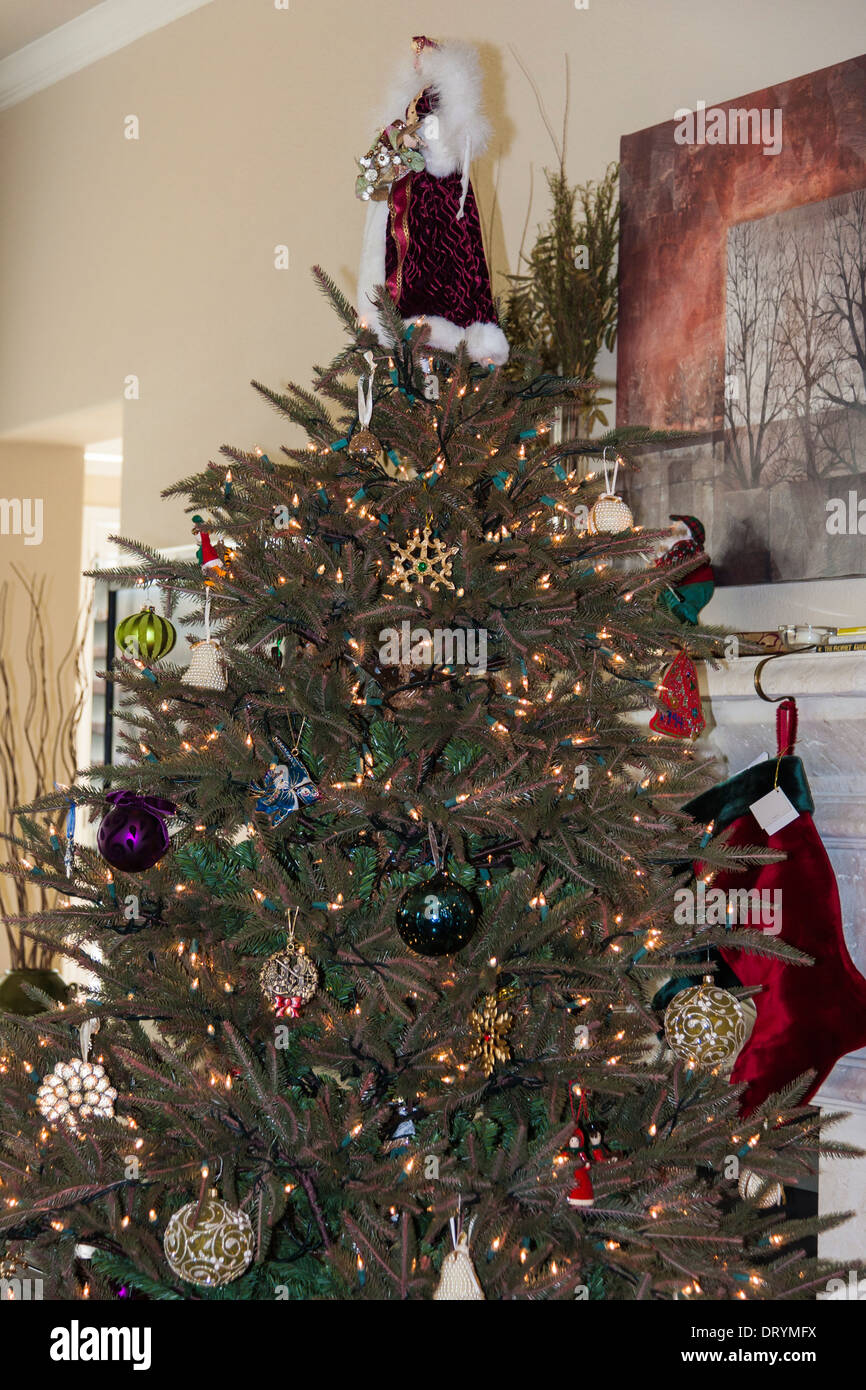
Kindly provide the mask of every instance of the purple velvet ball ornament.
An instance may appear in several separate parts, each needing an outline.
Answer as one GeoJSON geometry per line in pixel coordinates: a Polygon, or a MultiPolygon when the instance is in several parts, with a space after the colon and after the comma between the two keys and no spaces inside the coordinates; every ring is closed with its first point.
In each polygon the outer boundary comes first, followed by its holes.
{"type": "Polygon", "coordinates": [[[152,868],[169,848],[169,836],[164,817],[174,814],[175,807],[172,802],[156,797],[144,796],[128,791],[108,793],[106,799],[113,804],[113,809],[106,814],[99,827],[97,838],[98,849],[103,857],[113,868],[126,873],[140,873],[152,868]]]}

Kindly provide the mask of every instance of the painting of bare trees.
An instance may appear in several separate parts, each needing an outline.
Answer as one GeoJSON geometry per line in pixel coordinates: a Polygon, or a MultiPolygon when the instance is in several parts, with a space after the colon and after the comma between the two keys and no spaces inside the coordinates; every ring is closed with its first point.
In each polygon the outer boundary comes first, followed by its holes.
{"type": "Polygon", "coordinates": [[[866,496],[866,191],[862,190],[727,229],[727,270],[723,489],[740,497],[721,501],[733,524],[727,549],[736,549],[752,580],[795,579],[863,572],[866,567],[857,537],[828,536],[825,525],[827,500],[860,485],[860,495],[866,496]]]}
{"type": "Polygon", "coordinates": [[[621,221],[617,393],[617,423],[680,432],[683,438],[645,449],[639,472],[625,478],[629,503],[645,529],[666,527],[671,513],[697,515],[703,522],[718,584],[749,585],[866,574],[866,534],[857,534],[860,502],[866,516],[866,54],[720,103],[722,109],[782,109],[785,135],[779,155],[769,161],[756,146],[739,144],[681,145],[670,120],[623,137],[621,145],[621,221]]]}

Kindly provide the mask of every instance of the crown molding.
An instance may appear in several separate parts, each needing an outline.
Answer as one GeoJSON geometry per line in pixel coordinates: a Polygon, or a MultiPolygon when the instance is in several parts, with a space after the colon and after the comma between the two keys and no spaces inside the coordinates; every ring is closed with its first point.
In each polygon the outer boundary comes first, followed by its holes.
{"type": "Polygon", "coordinates": [[[0,61],[0,112],[134,42],[140,38],[212,2],[212,0],[104,0],[89,10],[0,61]]]}

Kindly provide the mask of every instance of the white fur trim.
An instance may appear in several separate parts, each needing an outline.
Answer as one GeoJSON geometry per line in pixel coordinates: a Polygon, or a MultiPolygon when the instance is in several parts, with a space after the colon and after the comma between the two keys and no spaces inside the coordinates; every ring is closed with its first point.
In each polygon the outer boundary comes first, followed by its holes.
{"type": "Polygon", "coordinates": [[[468,326],[465,331],[465,336],[467,351],[472,360],[481,363],[489,362],[496,365],[505,365],[509,356],[509,345],[501,328],[496,324],[489,322],[478,322],[468,326]]]}
{"type": "Polygon", "coordinates": [[[509,345],[499,325],[488,322],[472,324],[465,328],[459,326],[444,317],[436,315],[426,315],[420,319],[414,318],[406,322],[424,322],[430,329],[427,341],[431,348],[453,353],[457,352],[461,345],[465,345],[469,357],[475,362],[502,365],[509,359],[509,345]]]}
{"type": "Polygon", "coordinates": [[[465,336],[465,330],[444,317],[437,315],[424,315],[406,320],[407,323],[424,323],[429,329],[429,333],[426,339],[426,344],[435,349],[439,349],[453,354],[457,352],[465,336]]]}
{"type": "Polygon", "coordinates": [[[379,121],[380,128],[403,116],[411,100],[425,87],[433,87],[438,95],[438,106],[426,126],[434,138],[424,138],[423,149],[427,170],[435,177],[444,177],[462,170],[468,141],[470,160],[483,153],[489,139],[490,127],[481,110],[482,77],[477,52],[470,44],[449,40],[434,48],[423,48],[420,58],[419,71],[415,70],[411,55],[402,63],[379,121]]]}
{"type": "Polygon", "coordinates": [[[364,230],[358,278],[358,316],[368,324],[383,342],[379,312],[371,300],[375,290],[386,283],[386,261],[385,252],[389,213],[389,205],[386,201],[378,202],[369,201],[367,208],[367,215],[364,230]]]}

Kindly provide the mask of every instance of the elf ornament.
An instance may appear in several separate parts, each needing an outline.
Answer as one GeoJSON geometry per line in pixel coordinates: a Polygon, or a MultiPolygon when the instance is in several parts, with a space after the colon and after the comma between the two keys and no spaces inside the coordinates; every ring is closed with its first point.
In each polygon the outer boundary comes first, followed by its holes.
{"type": "Polygon", "coordinates": [[[174,803],[158,797],[137,794],[131,791],[118,791],[105,794],[113,809],[102,818],[97,835],[97,846],[104,859],[114,868],[124,873],[141,873],[153,867],[162,857],[169,847],[169,836],[165,821],[176,809],[174,803]]]}
{"type": "Polygon", "coordinates": [[[578,1085],[570,1088],[570,1099],[574,1128],[569,1140],[569,1159],[576,1163],[573,1173],[573,1185],[566,1199],[569,1205],[575,1207],[588,1207],[594,1205],[594,1194],[591,1171],[591,1166],[586,1153],[584,1132],[582,1126],[588,1124],[589,1120],[586,1095],[578,1085]],[[575,1108],[575,1097],[579,1103],[575,1108]]]}
{"type": "Polygon", "coordinates": [[[398,906],[396,924],[399,935],[408,946],[419,954],[427,956],[448,955],[460,950],[472,939],[481,913],[481,906],[476,896],[439,870],[429,880],[407,890],[398,906]]]}
{"type": "Polygon", "coordinates": [[[416,1136],[416,1127],[413,1115],[420,1112],[410,1110],[409,1106],[403,1102],[397,1102],[396,1124],[393,1120],[390,1127],[391,1132],[386,1137],[384,1143],[384,1149],[391,1157],[397,1157],[409,1152],[411,1142],[416,1136]]]}
{"type": "MultiPolygon", "coordinates": [[[[758,846],[786,856],[783,861],[718,871],[713,884],[722,890],[755,893],[782,904],[780,939],[813,959],[813,965],[794,964],[736,949],[736,925],[729,931],[730,947],[721,948],[723,957],[743,986],[758,988],[755,1025],[730,1077],[733,1084],[746,1084],[742,1105],[744,1115],[807,1072],[815,1073],[804,1092],[803,1104],[811,1099],[840,1057],[866,1046],[866,980],[853,964],[845,942],[838,889],[833,868],[812,819],[814,807],[802,761],[794,755],[797,722],[795,701],[785,697],[777,712],[777,758],[756,764],[686,804],[685,809],[701,824],[713,824],[713,835],[723,835],[726,847],[758,846]],[[770,797],[772,819],[767,819],[765,799],[770,797]]],[[[761,662],[754,672],[758,693],[766,700],[760,685],[761,662]]]]}
{"type": "Polygon", "coordinates": [[[590,1160],[594,1163],[617,1163],[617,1158],[605,1145],[602,1131],[598,1124],[591,1121],[588,1128],[589,1154],[590,1160]]]}
{"type": "Polygon", "coordinates": [[[210,623],[210,590],[208,589],[205,599],[204,614],[205,639],[193,645],[190,664],[182,678],[182,684],[189,687],[219,691],[224,691],[227,687],[227,676],[225,660],[218,641],[211,638],[210,623]]]}
{"type": "Polygon", "coordinates": [[[444,1258],[440,1273],[440,1277],[432,1298],[437,1301],[485,1301],[485,1296],[477,1276],[470,1253],[470,1242],[475,1221],[470,1222],[469,1229],[458,1231],[458,1223],[451,1217],[450,1226],[453,1249],[444,1258]]]}
{"type": "Polygon", "coordinates": [[[664,673],[657,691],[666,708],[662,710],[656,710],[649,722],[649,727],[655,732],[674,737],[696,739],[704,728],[706,723],[703,713],[696,668],[693,661],[684,651],[680,651],[664,673]]]}
{"type": "Polygon", "coordinates": [[[174,647],[177,635],[173,624],[167,619],[155,613],[154,607],[150,606],[120,621],[115,631],[115,642],[128,657],[145,662],[155,661],[169,654],[174,647]]]}
{"type": "Polygon", "coordinates": [[[664,570],[674,570],[690,563],[694,567],[682,577],[672,578],[667,587],[660,593],[660,602],[684,623],[697,624],[701,610],[709,601],[715,589],[713,569],[705,553],[705,527],[696,517],[684,514],[670,514],[670,520],[678,524],[686,537],[675,540],[668,550],[655,561],[655,567],[664,570]]]}
{"type": "Polygon", "coordinates": [[[221,559],[212,543],[207,524],[200,515],[193,515],[193,534],[197,536],[199,540],[196,556],[205,576],[211,579],[222,576],[224,572],[221,559]]]}
{"type": "Polygon", "coordinates": [[[167,1224],[163,1245],[166,1260],[173,1273],[186,1282],[202,1287],[221,1287],[234,1281],[244,1273],[253,1258],[254,1245],[251,1221],[244,1211],[231,1207],[219,1198],[218,1188],[210,1188],[202,1201],[191,1201],[174,1213],[167,1224]]]}
{"type": "Polygon", "coordinates": [[[709,1069],[730,1067],[745,1042],[746,1026],[743,1012],[736,998],[728,991],[713,985],[713,975],[706,975],[701,985],[687,988],[676,994],[666,1009],[664,1024],[666,1040],[677,1056],[691,1065],[709,1069]]]}
{"type": "Polygon", "coordinates": [[[117,1092],[110,1082],[103,1064],[89,1062],[92,1036],[99,1028],[99,1020],[93,1019],[81,1024],[79,1031],[81,1056],[60,1064],[45,1077],[37,1092],[37,1107],[50,1125],[61,1125],[73,1132],[78,1132],[94,1119],[113,1118],[117,1092]]]}
{"type": "Polygon", "coordinates": [[[401,74],[392,108],[385,113],[380,153],[373,156],[382,174],[364,165],[360,196],[387,181],[387,199],[379,200],[370,193],[358,281],[360,314],[386,346],[390,341],[374,298],[384,284],[404,321],[425,324],[429,346],[453,353],[463,343],[472,361],[502,364],[508,359],[508,344],[497,322],[477,206],[469,178],[470,163],[487,144],[489,129],[479,107],[481,80],[476,50],[455,41],[437,43],[425,37],[413,38],[414,62],[401,74]],[[394,142],[388,133],[398,127],[390,169],[382,161],[394,142]]]}
{"type": "Polygon", "coordinates": [[[260,983],[263,995],[278,1017],[298,1018],[303,1005],[313,998],[318,988],[319,973],[315,964],[306,953],[303,945],[295,943],[295,926],[300,909],[294,908],[289,913],[286,947],[265,961],[260,972],[260,983]]]}
{"type": "Polygon", "coordinates": [[[612,475],[609,473],[605,447],[602,460],[605,482],[605,489],[590,510],[587,529],[591,535],[606,534],[616,534],[633,528],[634,520],[631,511],[625,502],[615,493],[618,471],[621,461],[618,455],[615,461],[612,475]]]}

